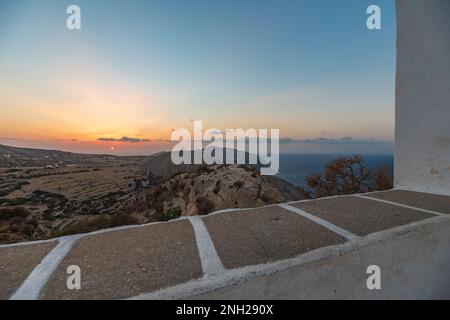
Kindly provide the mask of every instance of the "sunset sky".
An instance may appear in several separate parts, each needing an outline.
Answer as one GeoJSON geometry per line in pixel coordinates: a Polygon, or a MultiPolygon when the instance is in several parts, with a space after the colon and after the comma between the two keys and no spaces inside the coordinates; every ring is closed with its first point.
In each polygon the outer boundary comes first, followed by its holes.
{"type": "Polygon", "coordinates": [[[44,0],[0,0],[0,144],[68,150],[77,152],[131,154],[147,154],[168,148],[171,131],[176,128],[192,128],[190,119],[203,120],[206,128],[280,128],[284,152],[344,152],[383,153],[391,151],[394,130],[395,48],[395,4],[393,0],[362,1],[303,0],[191,0],[187,1],[87,0],[68,1],[44,0]],[[382,11],[382,30],[371,31],[366,28],[366,9],[371,4],[378,4],[382,11]],[[82,13],[82,30],[66,29],[66,8],[72,4],[80,5],[82,13]]]}

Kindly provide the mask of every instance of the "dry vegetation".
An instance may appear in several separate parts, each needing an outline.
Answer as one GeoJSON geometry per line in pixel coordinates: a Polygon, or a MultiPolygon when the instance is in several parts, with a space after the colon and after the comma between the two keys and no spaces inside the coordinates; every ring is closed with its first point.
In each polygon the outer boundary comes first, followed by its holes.
{"type": "Polygon", "coordinates": [[[309,193],[277,177],[260,175],[256,167],[241,165],[228,165],[177,167],[170,161],[170,154],[164,153],[148,157],[119,157],[96,155],[80,155],[56,151],[34,150],[0,146],[0,193],[0,243],[7,243],[48,238],[93,231],[117,226],[169,220],[184,216],[198,214],[204,215],[217,210],[232,208],[247,208],[308,198],[392,188],[392,178],[385,167],[372,172],[366,168],[362,157],[339,158],[328,164],[324,174],[314,175],[308,178],[309,193]]]}
{"type": "Polygon", "coordinates": [[[140,222],[139,218],[121,212],[121,203],[126,199],[131,199],[139,188],[141,182],[149,180],[138,171],[138,163],[144,157],[119,157],[99,155],[81,155],[64,152],[15,148],[11,147],[0,146],[0,178],[0,242],[5,243],[46,238],[55,236],[89,231],[126,224],[135,224],[140,222]]]}
{"type": "Polygon", "coordinates": [[[315,174],[308,177],[307,182],[309,189],[309,193],[312,198],[318,198],[328,196],[343,195],[369,192],[371,191],[392,189],[393,185],[393,178],[388,167],[382,166],[375,170],[371,170],[366,167],[363,157],[358,155],[347,157],[340,157],[327,164],[323,174],[315,174]]]}
{"type": "Polygon", "coordinates": [[[79,233],[84,233],[117,226],[175,219],[183,215],[207,214],[215,210],[228,208],[251,207],[297,199],[306,197],[301,190],[283,181],[260,176],[254,168],[243,166],[174,166],[170,159],[170,153],[162,153],[149,157],[119,157],[99,155],[82,155],[56,151],[25,149],[0,146],[0,218],[0,243],[7,243],[48,238],[79,233]]]}

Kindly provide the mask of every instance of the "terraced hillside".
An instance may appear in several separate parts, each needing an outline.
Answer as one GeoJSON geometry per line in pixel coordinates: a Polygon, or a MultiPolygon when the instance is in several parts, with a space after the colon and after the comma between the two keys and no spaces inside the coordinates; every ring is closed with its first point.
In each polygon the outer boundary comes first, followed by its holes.
{"type": "Polygon", "coordinates": [[[122,158],[106,156],[74,155],[74,159],[68,158],[66,153],[64,159],[55,161],[55,157],[43,158],[35,157],[26,162],[21,153],[20,158],[9,161],[10,165],[20,162],[21,166],[0,167],[0,209],[5,213],[0,215],[0,241],[7,242],[46,238],[65,229],[69,226],[84,221],[92,220],[100,216],[117,212],[123,199],[132,196],[137,189],[137,182],[147,180],[136,169],[136,164],[141,158],[122,158]],[[26,210],[16,216],[11,211],[18,208],[26,210]],[[82,159],[81,163],[76,163],[76,159],[82,159]],[[13,217],[5,219],[4,215],[13,217]]]}
{"type": "Polygon", "coordinates": [[[221,209],[254,207],[306,198],[302,190],[280,179],[261,176],[256,167],[244,166],[211,166],[177,167],[171,162],[169,152],[146,157],[122,157],[102,155],[87,155],[56,151],[28,149],[0,146],[0,237],[0,243],[9,243],[28,240],[45,239],[69,234],[82,233],[115,226],[168,220],[187,215],[206,214],[221,209]]]}

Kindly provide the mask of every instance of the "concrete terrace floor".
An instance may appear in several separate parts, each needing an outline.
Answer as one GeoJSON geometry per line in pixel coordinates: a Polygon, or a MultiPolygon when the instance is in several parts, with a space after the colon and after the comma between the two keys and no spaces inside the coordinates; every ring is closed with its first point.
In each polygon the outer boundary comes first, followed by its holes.
{"type": "MultiPolygon", "coordinates": [[[[129,226],[44,241],[0,246],[0,299],[166,299],[189,298],[193,299],[226,298],[378,298],[375,292],[369,292],[365,285],[365,265],[374,263],[387,270],[392,294],[386,297],[423,297],[415,292],[396,288],[397,283],[417,283],[436,287],[438,297],[450,295],[450,283],[430,277],[431,268],[445,268],[450,255],[450,197],[399,190],[392,190],[361,195],[342,196],[296,202],[253,209],[227,210],[211,214],[140,226],[129,226]],[[445,234],[438,238],[448,250],[445,260],[433,261],[439,254],[430,249],[431,258],[419,256],[412,241],[415,234],[423,233],[420,244],[433,246],[437,239],[430,238],[434,232],[445,234]],[[73,264],[81,268],[81,290],[68,290],[66,283],[68,275],[65,270],[73,264]],[[400,269],[402,264],[414,265],[416,258],[431,262],[417,272],[425,273],[423,278],[414,279],[414,271],[400,269]],[[399,280],[388,273],[404,278],[399,280]]],[[[434,297],[434,292],[424,293],[424,297],[434,297]]]]}

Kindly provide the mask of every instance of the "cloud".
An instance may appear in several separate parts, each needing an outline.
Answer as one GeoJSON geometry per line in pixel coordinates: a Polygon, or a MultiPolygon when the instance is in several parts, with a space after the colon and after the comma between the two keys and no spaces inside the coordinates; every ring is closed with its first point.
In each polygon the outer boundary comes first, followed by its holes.
{"type": "Polygon", "coordinates": [[[145,142],[149,142],[152,140],[146,139],[134,138],[126,137],[126,136],[119,139],[115,138],[104,138],[104,137],[96,139],[99,141],[110,142],[117,142],[134,143],[145,142]]]}

